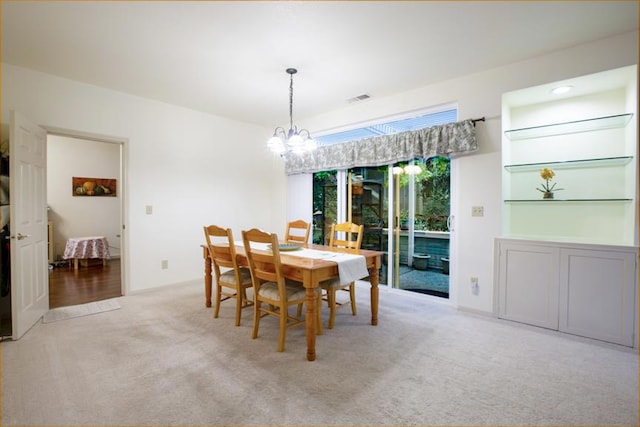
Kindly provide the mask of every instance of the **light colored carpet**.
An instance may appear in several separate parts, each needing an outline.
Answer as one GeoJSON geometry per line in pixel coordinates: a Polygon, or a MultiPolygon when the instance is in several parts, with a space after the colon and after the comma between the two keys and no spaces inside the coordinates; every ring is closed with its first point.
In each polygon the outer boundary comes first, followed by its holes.
{"type": "Polygon", "coordinates": [[[116,299],[108,299],[89,303],[77,305],[57,308],[50,310],[43,316],[43,323],[47,323],[95,314],[119,309],[120,305],[116,299]]]}
{"type": "Polygon", "coordinates": [[[122,309],[60,322],[35,325],[21,340],[2,342],[2,425],[110,425],[164,426],[171,425],[479,425],[638,425],[638,354],[632,349],[454,310],[438,298],[403,291],[380,289],[380,325],[371,327],[368,284],[357,283],[358,317],[352,317],[346,308],[339,311],[334,329],[317,338],[317,361],[307,363],[304,327],[289,330],[285,353],[277,353],[277,320],[263,318],[259,339],[251,340],[252,311],[244,310],[241,327],[233,326],[233,303],[223,303],[219,319],[212,319],[213,309],[204,307],[203,284],[198,282],[120,298],[122,309]]]}

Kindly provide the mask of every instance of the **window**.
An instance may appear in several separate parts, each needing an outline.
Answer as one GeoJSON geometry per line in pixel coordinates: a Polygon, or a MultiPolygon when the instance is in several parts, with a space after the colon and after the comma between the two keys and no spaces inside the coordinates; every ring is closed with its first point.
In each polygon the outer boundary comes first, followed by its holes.
{"type": "Polygon", "coordinates": [[[457,120],[457,109],[449,109],[447,110],[420,115],[416,117],[405,118],[342,131],[319,136],[314,136],[314,138],[319,145],[327,145],[362,139],[379,135],[392,134],[407,131],[421,129],[454,122],[457,120]]]}

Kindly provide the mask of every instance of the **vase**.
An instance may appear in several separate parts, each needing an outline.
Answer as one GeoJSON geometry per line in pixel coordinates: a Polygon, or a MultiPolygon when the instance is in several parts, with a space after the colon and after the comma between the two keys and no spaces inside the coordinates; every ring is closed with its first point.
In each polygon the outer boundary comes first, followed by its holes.
{"type": "Polygon", "coordinates": [[[543,199],[553,199],[554,197],[554,193],[549,191],[543,193],[543,199]]]}

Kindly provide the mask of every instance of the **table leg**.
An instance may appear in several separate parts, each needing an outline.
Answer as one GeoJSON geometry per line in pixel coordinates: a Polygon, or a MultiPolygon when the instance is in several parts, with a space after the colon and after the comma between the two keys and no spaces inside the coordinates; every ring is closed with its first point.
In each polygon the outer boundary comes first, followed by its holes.
{"type": "Polygon", "coordinates": [[[315,288],[317,294],[316,297],[317,302],[316,307],[316,320],[317,318],[316,327],[316,335],[323,335],[322,314],[322,297],[321,292],[319,288],[315,288]]]}
{"type": "MultiPolygon", "coordinates": [[[[314,361],[316,357],[315,347],[316,339],[317,313],[318,306],[317,295],[317,290],[309,285],[306,289],[306,299],[305,303],[306,307],[305,323],[306,329],[307,351],[307,361],[314,361]]],[[[304,283],[307,284],[312,283],[309,275],[305,273],[304,283]]]]}
{"type": "Polygon", "coordinates": [[[77,271],[78,269],[78,258],[74,258],[74,271],[77,271]]]}
{"type": "Polygon", "coordinates": [[[378,325],[378,309],[379,291],[378,287],[379,281],[379,270],[375,267],[369,270],[370,276],[371,292],[371,325],[378,325]]]}
{"type": "Polygon", "coordinates": [[[204,271],[204,276],[205,298],[205,303],[206,307],[212,307],[212,261],[208,254],[208,249],[203,247],[204,271]]]}

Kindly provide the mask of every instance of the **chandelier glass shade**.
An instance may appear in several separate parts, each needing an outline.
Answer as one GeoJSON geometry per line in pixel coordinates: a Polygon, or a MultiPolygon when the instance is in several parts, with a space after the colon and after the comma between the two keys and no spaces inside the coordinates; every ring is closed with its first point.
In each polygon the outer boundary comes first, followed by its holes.
{"type": "Polygon", "coordinates": [[[292,115],[293,111],[293,75],[297,73],[296,68],[289,68],[285,70],[290,76],[289,99],[289,105],[290,127],[288,131],[281,127],[276,127],[272,136],[267,143],[268,148],[274,153],[282,155],[288,152],[299,154],[306,152],[315,150],[317,146],[316,142],[312,138],[309,131],[305,129],[299,129],[293,123],[292,115]]]}

